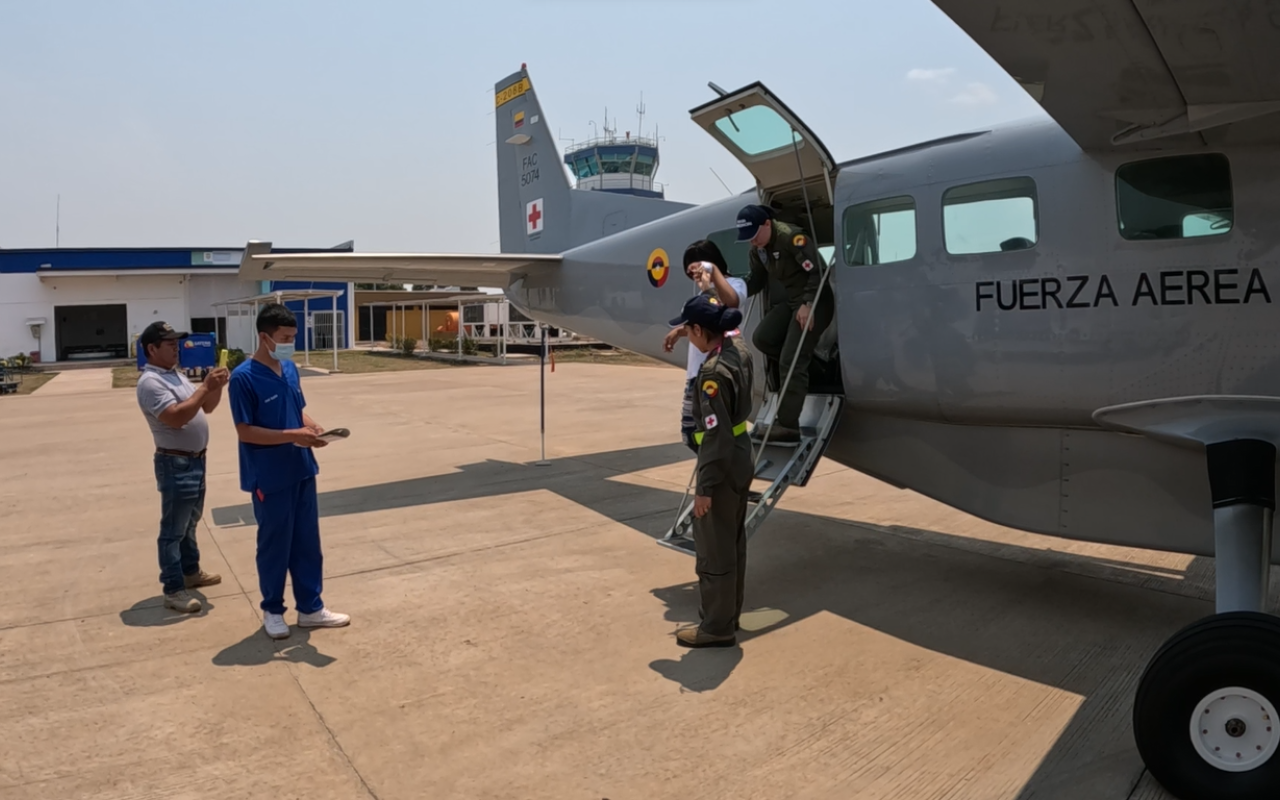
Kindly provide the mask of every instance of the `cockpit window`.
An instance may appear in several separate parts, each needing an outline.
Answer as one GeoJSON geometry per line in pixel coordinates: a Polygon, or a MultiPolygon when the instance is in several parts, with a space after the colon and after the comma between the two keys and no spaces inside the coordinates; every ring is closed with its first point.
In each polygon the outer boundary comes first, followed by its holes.
{"type": "Polygon", "coordinates": [[[782,148],[793,146],[793,142],[801,142],[801,136],[791,128],[790,124],[768,105],[755,105],[722,117],[715,122],[716,128],[736,146],[746,154],[752,156],[782,148]]]}
{"type": "Polygon", "coordinates": [[[1012,177],[952,187],[942,197],[944,238],[947,252],[954,255],[1006,252],[1033,248],[1038,240],[1037,192],[1035,183],[1030,177],[1012,177]]]}
{"type": "Polygon", "coordinates": [[[1233,225],[1232,184],[1228,159],[1223,154],[1198,154],[1151,159],[1122,165],[1116,172],[1116,200],[1120,235],[1127,240],[1167,240],[1219,235],[1229,232],[1233,225]]]}
{"type": "Polygon", "coordinates": [[[847,208],[843,215],[843,243],[845,263],[851,266],[885,264],[908,260],[916,256],[916,205],[913,197],[902,196],[869,202],[847,208]]]}

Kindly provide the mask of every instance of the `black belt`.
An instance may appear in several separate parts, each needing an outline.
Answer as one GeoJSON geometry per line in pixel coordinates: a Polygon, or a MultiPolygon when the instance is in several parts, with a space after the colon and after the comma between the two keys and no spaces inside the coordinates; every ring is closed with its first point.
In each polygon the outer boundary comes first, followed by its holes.
{"type": "Polygon", "coordinates": [[[199,458],[204,456],[207,450],[202,450],[198,452],[160,448],[156,449],[157,454],[160,454],[193,458],[199,458]]]}

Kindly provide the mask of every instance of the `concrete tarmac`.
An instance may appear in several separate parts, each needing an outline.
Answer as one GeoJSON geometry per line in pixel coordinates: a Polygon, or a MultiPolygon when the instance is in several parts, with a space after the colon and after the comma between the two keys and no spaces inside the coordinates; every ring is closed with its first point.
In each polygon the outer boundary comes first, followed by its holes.
{"type": "Polygon", "coordinates": [[[1148,657],[1177,628],[1212,611],[1212,561],[1027,535],[991,525],[827,462],[807,488],[791,490],[750,545],[745,629],[738,648],[690,652],[674,644],[673,629],[698,617],[693,560],[654,544],[671,523],[693,463],[677,437],[682,371],[669,368],[566,364],[547,376],[547,466],[539,467],[538,370],[480,368],[304,378],[310,414],[326,427],[349,427],[353,436],[318,452],[326,603],[354,617],[350,628],[305,632],[274,643],[261,630],[252,508],[238,486],[235,434],[226,403],[212,414],[208,493],[199,541],[205,570],[222,574],[222,584],[199,591],[205,610],[188,616],[163,609],[155,555],[159,504],[151,462],[153,444],[131,391],[3,398],[0,413],[0,799],[63,800],[70,798],[307,798],[311,800],[442,798],[744,798],[1160,800],[1169,797],[1145,775],[1132,741],[1129,717],[1135,683],[1148,657]]]}

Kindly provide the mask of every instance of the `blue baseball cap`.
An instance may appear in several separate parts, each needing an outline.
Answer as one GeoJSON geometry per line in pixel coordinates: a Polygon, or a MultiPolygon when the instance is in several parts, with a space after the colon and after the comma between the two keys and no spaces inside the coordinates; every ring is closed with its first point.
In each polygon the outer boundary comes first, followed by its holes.
{"type": "Polygon", "coordinates": [[[737,239],[739,242],[746,241],[754,237],[763,223],[769,220],[772,216],[767,209],[759,205],[752,204],[744,207],[738,212],[736,224],[738,231],[737,239]]]}
{"type": "Polygon", "coordinates": [[[670,321],[672,327],[688,324],[697,324],[705,328],[717,329],[721,322],[721,316],[727,308],[717,300],[707,295],[700,294],[687,301],[680,316],[670,321]]]}

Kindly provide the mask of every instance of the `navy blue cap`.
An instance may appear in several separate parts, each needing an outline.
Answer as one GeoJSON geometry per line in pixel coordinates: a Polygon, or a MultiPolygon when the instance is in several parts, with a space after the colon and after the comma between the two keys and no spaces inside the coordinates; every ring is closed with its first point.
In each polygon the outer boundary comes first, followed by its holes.
{"type": "Polygon", "coordinates": [[[680,326],[686,324],[697,324],[705,328],[716,329],[721,321],[721,316],[726,308],[715,299],[707,295],[700,294],[687,301],[680,316],[670,321],[671,326],[680,326]]]}
{"type": "Polygon", "coordinates": [[[765,208],[759,205],[752,204],[746,206],[739,211],[736,224],[738,229],[737,239],[739,242],[748,240],[754,237],[763,223],[769,220],[771,216],[765,208]]]}

